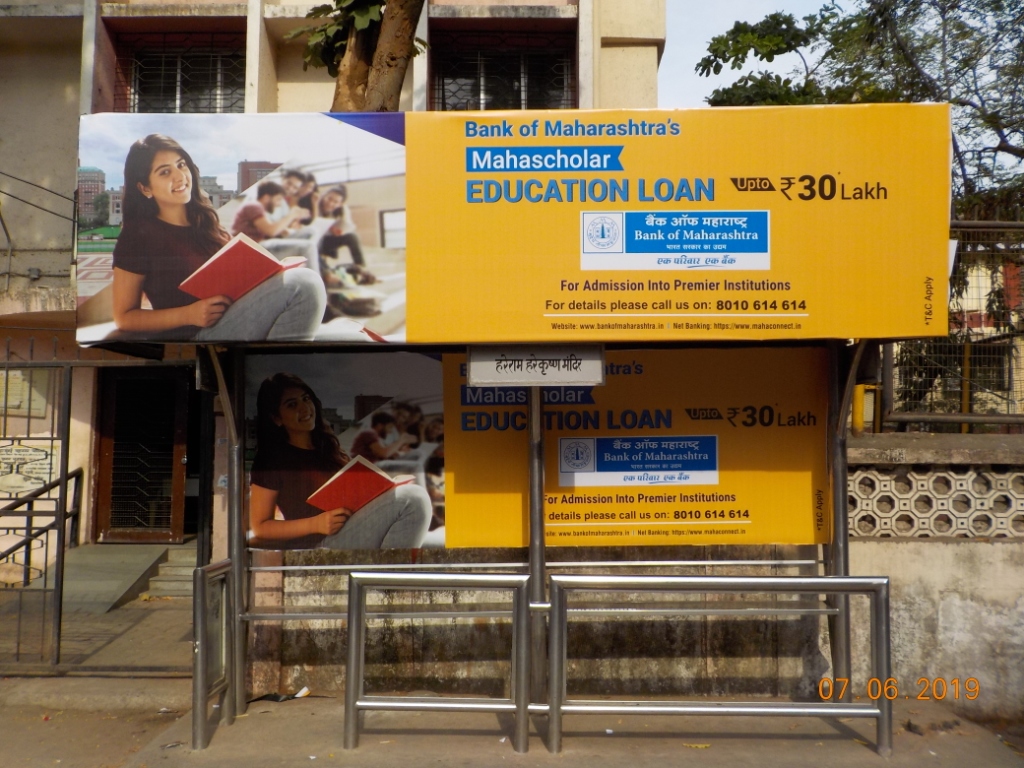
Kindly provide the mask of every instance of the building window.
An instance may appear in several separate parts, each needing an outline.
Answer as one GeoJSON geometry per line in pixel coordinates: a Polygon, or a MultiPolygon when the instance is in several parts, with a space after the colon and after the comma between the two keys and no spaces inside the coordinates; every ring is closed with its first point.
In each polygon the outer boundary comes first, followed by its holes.
{"type": "Polygon", "coordinates": [[[441,111],[468,110],[570,109],[576,107],[575,34],[560,32],[533,32],[511,33],[432,30],[430,43],[432,74],[432,108],[441,111]]]}
{"type": "Polygon", "coordinates": [[[127,112],[217,113],[242,113],[244,108],[245,56],[244,35],[233,33],[175,33],[152,34],[145,33],[118,35],[117,89],[114,111],[127,112]]]}

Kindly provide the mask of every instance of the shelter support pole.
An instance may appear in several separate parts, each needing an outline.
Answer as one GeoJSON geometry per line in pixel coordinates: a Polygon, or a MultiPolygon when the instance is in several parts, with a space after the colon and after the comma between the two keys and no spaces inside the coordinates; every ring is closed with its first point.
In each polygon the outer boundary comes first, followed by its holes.
{"type": "MultiPolygon", "coordinates": [[[[529,557],[529,598],[531,605],[543,604],[546,600],[545,572],[544,489],[542,391],[539,386],[531,386],[529,390],[529,416],[530,494],[529,498],[530,526],[529,557]]],[[[547,642],[544,618],[545,612],[531,611],[530,621],[531,643],[531,691],[530,702],[543,703],[546,698],[546,675],[547,642]]]]}
{"type": "MultiPolygon", "coordinates": [[[[867,340],[859,340],[851,359],[837,342],[831,346],[829,396],[830,418],[830,457],[832,484],[832,544],[827,548],[826,567],[829,576],[849,576],[848,500],[847,443],[847,420],[850,415],[859,366],[867,344],[867,340]]],[[[829,618],[830,636],[834,677],[849,679],[851,675],[850,608],[849,596],[844,593],[833,596],[832,601],[838,612],[829,618]]]]}
{"type": "Polygon", "coordinates": [[[245,531],[242,524],[243,462],[243,452],[238,421],[240,412],[237,407],[244,392],[242,358],[234,354],[231,359],[233,363],[232,390],[228,387],[218,351],[214,348],[209,348],[210,356],[216,377],[221,404],[227,428],[229,445],[227,483],[228,537],[228,552],[232,571],[231,620],[234,624],[232,638],[234,644],[228,683],[233,693],[234,712],[236,716],[244,714],[247,700],[246,687],[247,645],[248,641],[247,624],[241,618],[247,604],[245,599],[246,575],[245,561],[246,555],[245,531]]]}
{"type": "Polygon", "coordinates": [[[215,424],[213,406],[213,393],[200,389],[198,398],[200,411],[199,420],[199,495],[198,502],[197,567],[209,565],[212,560],[212,547],[214,487],[215,424]]]}

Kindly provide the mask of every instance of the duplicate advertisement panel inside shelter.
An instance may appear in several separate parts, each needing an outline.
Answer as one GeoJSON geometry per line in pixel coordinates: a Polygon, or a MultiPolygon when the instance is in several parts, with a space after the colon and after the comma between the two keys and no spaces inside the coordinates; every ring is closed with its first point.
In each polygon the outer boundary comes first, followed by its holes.
{"type": "Polygon", "coordinates": [[[248,483],[247,539],[251,547],[263,549],[410,549],[445,546],[445,433],[441,361],[436,356],[367,350],[354,352],[247,356],[246,363],[246,464],[248,483]]]}
{"type": "MultiPolygon", "coordinates": [[[[826,463],[827,353],[821,348],[610,350],[606,352],[605,386],[543,388],[543,412],[545,473],[544,516],[547,544],[562,546],[713,544],[820,543],[830,541],[830,494],[826,463]]],[[[525,546],[529,541],[528,390],[524,387],[472,387],[467,385],[463,355],[444,356],[446,439],[446,546],[525,546]]]]}
{"type": "Polygon", "coordinates": [[[947,105],[864,105],[687,110],[467,113],[410,113],[407,118],[409,197],[410,290],[409,339],[416,341],[510,342],[628,340],[714,340],[924,336],[948,333],[945,304],[950,183],[949,111],[947,105]]]}

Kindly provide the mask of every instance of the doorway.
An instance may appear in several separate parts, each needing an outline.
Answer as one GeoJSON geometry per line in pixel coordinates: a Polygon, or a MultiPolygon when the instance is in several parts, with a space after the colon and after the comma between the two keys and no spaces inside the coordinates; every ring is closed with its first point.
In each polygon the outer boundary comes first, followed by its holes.
{"type": "Polygon", "coordinates": [[[102,542],[137,543],[181,543],[184,539],[188,418],[190,369],[174,367],[126,368],[100,369],[100,411],[99,460],[97,489],[96,540],[102,542]]]}

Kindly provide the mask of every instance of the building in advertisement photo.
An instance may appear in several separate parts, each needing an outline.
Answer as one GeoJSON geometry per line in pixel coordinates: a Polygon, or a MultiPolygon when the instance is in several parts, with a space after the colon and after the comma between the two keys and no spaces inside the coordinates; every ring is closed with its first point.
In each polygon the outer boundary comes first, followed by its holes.
{"type": "Polygon", "coordinates": [[[102,169],[90,167],[80,167],[78,171],[78,190],[79,198],[78,203],[79,211],[82,216],[93,218],[97,212],[94,205],[94,198],[105,190],[105,175],[102,169]]]}
{"type": "MultiPolygon", "coordinates": [[[[625,562],[646,574],[740,576],[888,576],[892,581],[893,677],[948,677],[964,657],[991,695],[958,704],[958,715],[1020,719],[1019,691],[1000,690],[997,644],[1024,649],[1016,611],[1024,524],[1024,451],[1018,445],[1021,302],[1018,229],[948,228],[947,131],[945,104],[713,110],[686,117],[658,109],[658,74],[666,42],[665,0],[426,0],[395,113],[329,114],[337,83],[322,69],[303,65],[307,3],[35,2],[0,7],[0,352],[0,675],[77,673],[89,666],[115,674],[192,675],[193,570],[230,559],[234,666],[224,672],[235,703],[302,690],[342,697],[348,570],[368,563],[441,573],[493,561],[526,568],[546,540],[553,572],[582,560],[611,575],[625,562]],[[850,161],[868,167],[891,190],[886,200],[844,198],[854,181],[826,165],[850,161]],[[772,187],[808,156],[820,163],[813,204],[772,187]],[[597,349],[598,377],[541,387],[597,349]],[[477,388],[480,347],[504,383],[477,388]],[[890,246],[906,281],[879,281],[890,246]],[[969,650],[970,627],[980,622],[995,640],[969,650]],[[350,510],[347,481],[375,490],[350,510]],[[946,271],[959,275],[946,320],[946,271]],[[359,527],[364,506],[389,522],[359,527]],[[833,289],[846,278],[866,295],[833,289]],[[539,518],[548,538],[530,539],[539,518]]],[[[837,596],[782,605],[773,591],[755,619],[719,605],[743,595],[703,595],[675,619],[596,616],[589,635],[568,641],[587,695],[750,696],[814,702],[819,679],[873,673],[867,612],[837,596]]],[[[421,633],[376,632],[367,646],[368,674],[398,689],[508,694],[509,613],[473,591],[466,604],[493,611],[470,631],[431,616],[421,633]]],[[[431,611],[433,596],[410,599],[409,613],[431,611]]],[[[532,633],[534,659],[546,653],[542,633],[532,633]]],[[[542,588],[532,610],[552,608],[542,588]]]]}

